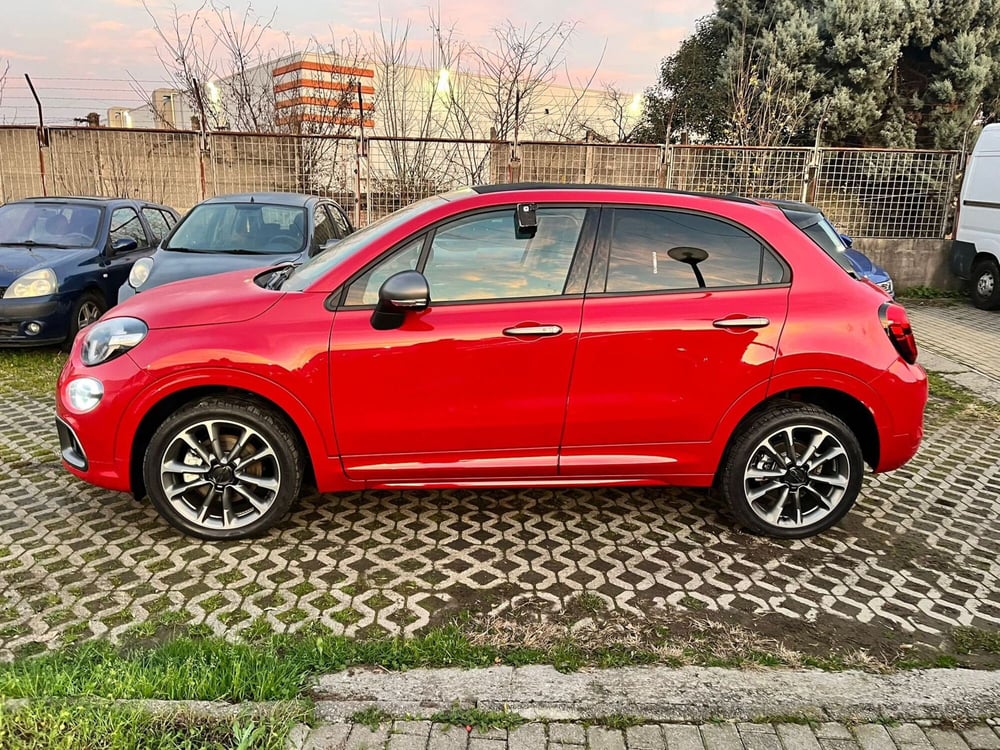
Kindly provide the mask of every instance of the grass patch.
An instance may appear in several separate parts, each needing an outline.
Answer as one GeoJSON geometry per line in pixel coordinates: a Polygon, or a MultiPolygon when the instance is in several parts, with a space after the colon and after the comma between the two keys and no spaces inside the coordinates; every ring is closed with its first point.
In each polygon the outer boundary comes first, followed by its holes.
{"type": "Polygon", "coordinates": [[[220,750],[280,750],[285,747],[288,734],[294,722],[287,718],[246,718],[228,722],[179,715],[170,717],[153,716],[137,709],[90,702],[76,703],[45,701],[12,710],[0,710],[0,746],[28,750],[73,750],[77,748],[92,748],[98,750],[220,750]]]}
{"type": "Polygon", "coordinates": [[[930,397],[943,402],[943,416],[951,416],[971,408],[996,416],[1000,415],[1000,407],[979,398],[976,393],[952,382],[939,373],[927,372],[930,397]]]}
{"type": "Polygon", "coordinates": [[[353,713],[349,718],[352,723],[363,725],[373,732],[377,731],[381,724],[390,722],[394,719],[391,714],[374,706],[370,706],[353,713]]]}
{"type": "Polygon", "coordinates": [[[594,725],[616,730],[623,731],[629,728],[643,725],[649,723],[649,721],[637,716],[620,714],[606,716],[592,720],[594,725]]]}
{"type": "Polygon", "coordinates": [[[54,398],[54,394],[56,381],[66,359],[66,354],[50,349],[8,351],[0,352],[0,382],[16,384],[18,391],[37,397],[49,396],[54,398]]]}
{"type": "Polygon", "coordinates": [[[505,711],[487,711],[477,708],[465,708],[454,706],[449,709],[437,712],[430,717],[431,722],[460,727],[471,727],[481,732],[493,729],[514,729],[529,721],[519,714],[505,711]]]}
{"type": "Polygon", "coordinates": [[[900,299],[905,300],[909,299],[924,300],[947,299],[962,299],[965,295],[959,290],[952,290],[944,289],[923,285],[919,285],[904,289],[897,295],[900,299]]]}
{"type": "Polygon", "coordinates": [[[965,654],[980,653],[1000,654],[1000,630],[986,630],[969,627],[956,628],[952,633],[952,638],[958,651],[965,654]]]}

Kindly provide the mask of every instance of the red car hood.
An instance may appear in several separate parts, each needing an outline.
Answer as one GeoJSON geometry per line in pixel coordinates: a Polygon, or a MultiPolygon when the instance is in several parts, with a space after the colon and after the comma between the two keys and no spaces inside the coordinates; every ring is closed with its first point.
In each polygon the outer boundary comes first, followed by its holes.
{"type": "Polygon", "coordinates": [[[244,270],[175,282],[151,289],[127,300],[113,309],[111,317],[133,317],[143,320],[150,329],[159,329],[241,322],[260,316],[283,296],[281,292],[261,288],[252,281],[261,269],[244,270]]]}

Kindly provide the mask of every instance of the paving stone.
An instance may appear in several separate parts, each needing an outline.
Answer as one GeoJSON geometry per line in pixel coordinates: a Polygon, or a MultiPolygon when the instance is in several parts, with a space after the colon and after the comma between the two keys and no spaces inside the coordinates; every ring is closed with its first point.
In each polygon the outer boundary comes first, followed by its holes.
{"type": "Polygon", "coordinates": [[[470,734],[470,739],[499,740],[506,741],[508,736],[508,730],[504,728],[499,728],[495,727],[482,730],[473,727],[470,734]]]}
{"type": "Polygon", "coordinates": [[[978,726],[966,729],[962,731],[962,735],[969,746],[972,750],[1000,750],[1000,737],[992,729],[987,726],[978,726]]]}
{"type": "Polygon", "coordinates": [[[888,730],[893,739],[901,750],[912,750],[919,748],[926,750],[932,750],[932,746],[921,728],[913,722],[896,725],[889,725],[888,730]]]}
{"type": "Polygon", "coordinates": [[[667,750],[700,750],[707,746],[703,742],[702,735],[697,726],[678,724],[674,725],[666,724],[661,726],[667,750]]]}
{"type": "Polygon", "coordinates": [[[306,739],[303,750],[341,750],[346,744],[352,728],[350,724],[324,724],[313,729],[306,739]]]}
{"type": "Polygon", "coordinates": [[[468,750],[506,750],[507,746],[506,736],[503,740],[497,739],[491,739],[473,738],[469,737],[468,750]]]}
{"type": "Polygon", "coordinates": [[[510,730],[508,734],[508,744],[509,750],[545,750],[546,744],[546,728],[544,724],[540,723],[529,723],[510,730]]]}
{"type": "Polygon", "coordinates": [[[701,733],[705,750],[742,750],[744,746],[736,726],[731,724],[720,724],[716,725],[701,725],[701,733]]]}
{"type": "Polygon", "coordinates": [[[737,728],[741,735],[749,732],[756,733],[775,734],[775,728],[772,724],[763,722],[737,722],[737,728]]]}
{"type": "MultiPolygon", "coordinates": [[[[626,730],[626,744],[629,750],[662,750],[666,747],[663,732],[659,725],[651,724],[629,727],[626,730]]],[[[696,734],[698,728],[693,728],[696,734]]],[[[699,748],[701,747],[699,739],[699,748]]]]}
{"type": "Polygon", "coordinates": [[[819,741],[820,745],[823,750],[859,750],[859,744],[853,739],[842,739],[820,738],[819,741]]]}
{"type": "Polygon", "coordinates": [[[854,730],[856,738],[862,750],[897,750],[897,747],[885,726],[878,724],[866,724],[857,726],[854,730]]]}
{"type": "Polygon", "coordinates": [[[751,724],[748,729],[742,724],[738,726],[740,737],[746,750],[783,750],[781,743],[773,728],[769,725],[751,724]],[[767,732],[761,728],[766,727],[767,732]]]}
{"type": "Polygon", "coordinates": [[[958,731],[954,730],[947,730],[939,728],[929,728],[924,730],[926,736],[935,750],[969,750],[969,746],[958,731]]]}
{"type": "Polygon", "coordinates": [[[548,729],[549,743],[571,744],[582,745],[586,744],[586,730],[582,725],[570,723],[550,723],[548,729]]]}
{"type": "Polygon", "coordinates": [[[387,750],[426,750],[428,743],[428,735],[400,734],[390,734],[388,741],[387,750]]]}
{"type": "Polygon", "coordinates": [[[426,738],[429,734],[431,729],[431,722],[423,720],[416,721],[406,720],[394,722],[392,726],[392,732],[397,734],[412,735],[421,735],[426,738]]]}
{"type": "Polygon", "coordinates": [[[466,750],[468,742],[468,735],[465,729],[442,724],[433,724],[431,730],[429,737],[428,750],[466,750]]]}
{"type": "Polygon", "coordinates": [[[351,731],[345,746],[346,750],[380,750],[385,747],[389,736],[388,727],[383,726],[374,731],[365,726],[355,724],[351,726],[351,731]]]}
{"type": "Polygon", "coordinates": [[[587,743],[590,750],[625,750],[625,739],[623,731],[602,727],[589,727],[587,730],[587,743]]]}
{"type": "Polygon", "coordinates": [[[775,724],[775,730],[784,748],[798,750],[820,750],[820,744],[810,726],[801,724],[775,724]]]}
{"type": "Polygon", "coordinates": [[[852,733],[845,725],[835,722],[823,722],[817,725],[814,733],[817,738],[836,739],[844,739],[848,740],[853,739],[852,733]]]}

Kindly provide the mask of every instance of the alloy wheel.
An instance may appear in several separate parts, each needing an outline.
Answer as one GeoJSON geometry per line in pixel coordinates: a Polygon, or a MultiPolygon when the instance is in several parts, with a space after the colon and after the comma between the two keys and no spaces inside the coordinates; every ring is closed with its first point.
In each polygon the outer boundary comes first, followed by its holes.
{"type": "Polygon", "coordinates": [[[77,331],[95,322],[100,318],[102,311],[99,305],[93,301],[87,300],[80,307],[77,318],[77,331]]]}
{"type": "Polygon", "coordinates": [[[776,430],[760,441],[752,451],[744,471],[743,483],[746,499],[752,512],[767,524],[792,529],[814,525],[833,513],[844,498],[851,481],[850,461],[845,447],[835,435],[819,426],[809,425],[793,425],[776,430]]]}

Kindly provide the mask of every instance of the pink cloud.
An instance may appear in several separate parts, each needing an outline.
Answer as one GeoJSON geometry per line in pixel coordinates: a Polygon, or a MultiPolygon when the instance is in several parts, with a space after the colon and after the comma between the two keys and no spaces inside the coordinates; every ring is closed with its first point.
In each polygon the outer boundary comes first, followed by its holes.
{"type": "Polygon", "coordinates": [[[49,58],[45,56],[32,55],[19,52],[15,50],[4,49],[0,49],[0,58],[6,58],[11,60],[26,61],[30,62],[35,61],[45,61],[49,58]]]}
{"type": "Polygon", "coordinates": [[[125,24],[117,21],[107,20],[91,24],[90,30],[95,32],[108,31],[119,31],[126,28],[125,24]]]}

